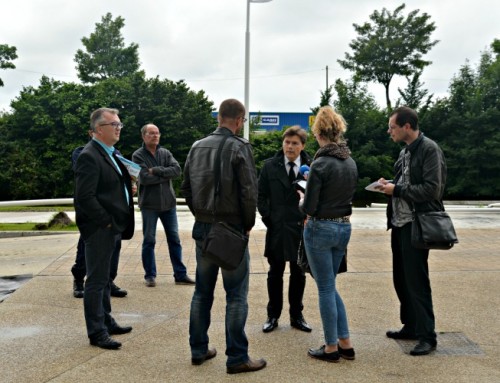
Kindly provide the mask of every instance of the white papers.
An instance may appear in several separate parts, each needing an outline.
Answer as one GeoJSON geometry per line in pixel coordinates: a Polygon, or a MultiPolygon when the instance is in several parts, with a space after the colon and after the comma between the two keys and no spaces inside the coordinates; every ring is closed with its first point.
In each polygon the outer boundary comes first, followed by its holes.
{"type": "Polygon", "coordinates": [[[293,182],[296,184],[296,188],[304,192],[306,191],[306,184],[307,184],[306,180],[301,180],[293,182]]]}
{"type": "MultiPolygon", "coordinates": [[[[382,193],[384,192],[380,190],[380,187],[384,185],[377,181],[374,182],[365,187],[366,188],[364,189],[369,191],[382,193]]],[[[387,180],[387,182],[392,182],[392,180],[387,180]]]]}
{"type": "Polygon", "coordinates": [[[118,158],[123,164],[127,169],[131,177],[135,178],[136,180],[139,176],[139,175],[141,168],[139,165],[121,156],[117,155],[118,158]]]}

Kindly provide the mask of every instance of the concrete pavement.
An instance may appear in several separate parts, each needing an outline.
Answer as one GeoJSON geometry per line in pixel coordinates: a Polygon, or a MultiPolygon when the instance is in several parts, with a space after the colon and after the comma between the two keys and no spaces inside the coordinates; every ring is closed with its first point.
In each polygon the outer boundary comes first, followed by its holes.
{"type": "MultiPolygon", "coordinates": [[[[250,245],[251,267],[248,320],[246,328],[252,357],[265,357],[269,367],[259,372],[232,376],[225,373],[224,294],[220,281],[217,286],[210,331],[210,344],[218,349],[218,356],[200,366],[191,366],[188,339],[189,309],[193,287],[174,285],[166,241],[162,233],[158,233],[157,253],[158,283],[156,288],[145,288],[140,254],[142,235],[138,230],[132,240],[123,242],[117,284],[130,292],[126,298],[113,298],[113,314],[120,324],[134,326],[132,333],[116,337],[124,344],[120,351],[107,351],[90,346],[85,331],[82,300],[72,297],[72,278],[69,270],[74,260],[78,234],[62,234],[0,239],[0,276],[33,274],[31,278],[0,304],[0,382],[222,382],[226,381],[261,382],[500,382],[500,322],[498,318],[500,303],[500,212],[491,211],[484,216],[477,213],[450,212],[455,222],[460,243],[450,251],[431,251],[430,266],[439,345],[437,352],[426,357],[413,357],[407,354],[414,342],[396,342],[385,337],[385,330],[400,328],[397,298],[392,286],[389,234],[383,229],[385,220],[383,209],[357,209],[353,215],[353,233],[349,247],[348,273],[339,276],[338,286],[347,307],[352,338],[356,352],[356,360],[331,364],[307,358],[307,349],[324,344],[315,282],[308,276],[304,300],[304,316],[314,329],[309,335],[289,327],[287,302],[277,329],[269,334],[262,333],[261,328],[266,318],[267,291],[266,286],[267,261],[262,257],[266,230],[259,224],[252,232],[250,245]]],[[[179,216],[185,263],[191,276],[195,273],[194,243],[190,237],[192,218],[187,212],[180,211],[179,216]]]]}

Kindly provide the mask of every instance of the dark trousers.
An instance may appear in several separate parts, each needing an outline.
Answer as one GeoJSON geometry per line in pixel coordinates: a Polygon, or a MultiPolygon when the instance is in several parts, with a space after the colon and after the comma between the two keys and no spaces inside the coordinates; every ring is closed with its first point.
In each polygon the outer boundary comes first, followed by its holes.
{"type": "MultiPolygon", "coordinates": [[[[269,300],[267,307],[267,313],[269,318],[279,318],[281,314],[283,306],[283,277],[286,264],[285,260],[277,260],[272,257],[267,257],[270,268],[268,274],[267,284],[269,300]]],[[[302,301],[305,287],[306,279],[304,272],[299,268],[296,262],[290,262],[290,275],[288,297],[290,307],[289,312],[291,318],[298,318],[302,315],[303,305],[302,301]]]]}
{"type": "MultiPolygon", "coordinates": [[[[85,247],[85,243],[82,237],[80,236],[77,246],[77,249],[75,263],[72,267],[71,270],[75,280],[79,282],[83,282],[86,275],[85,247]]],[[[113,282],[117,275],[120,254],[121,248],[121,239],[116,242],[111,261],[110,272],[110,278],[113,282]]]]}
{"type": "Polygon", "coordinates": [[[411,222],[400,228],[393,227],[391,235],[391,242],[393,257],[393,280],[395,289],[400,302],[400,317],[401,321],[404,325],[406,331],[416,335],[418,339],[432,344],[436,344],[435,321],[433,310],[432,295],[430,283],[428,265],[428,260],[429,250],[421,249],[417,249],[411,246],[411,222]]]}
{"type": "Polygon", "coordinates": [[[121,234],[116,235],[108,228],[99,229],[85,240],[85,246],[87,278],[85,283],[84,298],[84,311],[88,336],[91,338],[99,337],[105,333],[116,324],[111,315],[110,284],[110,271],[111,261],[116,242],[121,239],[121,234]]]}

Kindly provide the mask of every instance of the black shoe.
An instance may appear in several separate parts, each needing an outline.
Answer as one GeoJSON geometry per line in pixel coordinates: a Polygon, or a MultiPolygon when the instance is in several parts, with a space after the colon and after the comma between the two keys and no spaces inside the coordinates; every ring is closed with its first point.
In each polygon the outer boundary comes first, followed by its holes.
{"type": "Polygon", "coordinates": [[[355,353],[353,348],[348,349],[344,349],[339,346],[341,345],[338,345],[338,351],[340,355],[343,359],[350,360],[354,360],[355,358],[355,353]]]}
{"type": "Polygon", "coordinates": [[[110,287],[110,293],[112,297],[123,297],[127,296],[128,292],[126,290],[122,289],[119,287],[113,282],[111,282],[110,287]]]}
{"type": "Polygon", "coordinates": [[[184,276],[184,277],[175,281],[175,284],[180,285],[194,285],[195,283],[196,282],[187,275],[184,276]]]}
{"type": "Polygon", "coordinates": [[[116,341],[110,337],[107,333],[106,335],[104,335],[94,339],[90,339],[90,344],[104,349],[119,349],[122,345],[120,342],[116,341]]]}
{"type": "Polygon", "coordinates": [[[130,326],[126,326],[122,327],[118,325],[115,325],[115,326],[109,329],[108,330],[109,335],[119,335],[128,333],[132,331],[132,327],[130,326]]]}
{"type": "Polygon", "coordinates": [[[399,331],[392,331],[390,330],[386,332],[386,336],[389,338],[393,339],[408,340],[416,340],[418,339],[416,335],[410,333],[403,328],[399,331]]]}
{"type": "Polygon", "coordinates": [[[192,365],[200,365],[204,363],[207,360],[214,358],[217,354],[217,352],[215,348],[211,349],[208,349],[207,353],[204,355],[200,357],[192,357],[192,365]]]}
{"type": "Polygon", "coordinates": [[[415,346],[413,350],[410,351],[410,355],[414,356],[418,356],[427,355],[436,350],[436,345],[432,345],[424,341],[419,341],[417,345],[415,346]]]}
{"type": "Polygon", "coordinates": [[[74,280],[73,287],[73,296],[76,298],[83,298],[84,296],[84,283],[85,282],[81,281],[74,280]]]}
{"type": "Polygon", "coordinates": [[[291,318],[290,320],[291,326],[301,331],[307,332],[311,332],[313,330],[312,329],[305,320],[302,315],[300,317],[296,318],[291,318]]]}
{"type": "Polygon", "coordinates": [[[248,362],[243,363],[233,366],[227,367],[227,373],[230,374],[235,374],[240,373],[257,371],[262,369],[267,366],[267,362],[263,359],[255,360],[255,361],[249,358],[248,362]]]}
{"type": "Polygon", "coordinates": [[[262,330],[264,333],[268,333],[274,330],[278,325],[278,319],[269,317],[265,323],[264,324],[262,330]]]}
{"type": "Polygon", "coordinates": [[[308,355],[313,358],[329,362],[335,363],[339,362],[340,358],[340,352],[336,351],[329,353],[325,352],[325,344],[318,349],[312,349],[312,348],[308,350],[308,355]]]}

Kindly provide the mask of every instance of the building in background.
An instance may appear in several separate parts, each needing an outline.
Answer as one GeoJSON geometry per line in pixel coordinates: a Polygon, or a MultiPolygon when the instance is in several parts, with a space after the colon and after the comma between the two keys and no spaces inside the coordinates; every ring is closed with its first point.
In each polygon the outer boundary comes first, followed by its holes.
{"type": "MultiPolygon", "coordinates": [[[[250,118],[251,126],[254,131],[262,131],[281,130],[285,127],[289,127],[295,125],[299,125],[308,131],[314,120],[314,115],[311,113],[274,112],[250,112],[250,118]]],[[[217,119],[218,112],[213,112],[212,116],[217,119]]]]}

